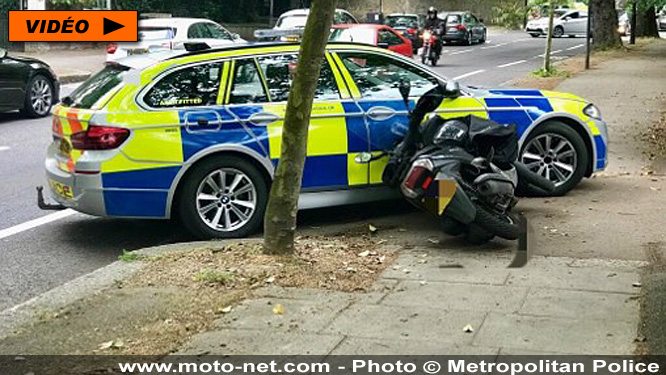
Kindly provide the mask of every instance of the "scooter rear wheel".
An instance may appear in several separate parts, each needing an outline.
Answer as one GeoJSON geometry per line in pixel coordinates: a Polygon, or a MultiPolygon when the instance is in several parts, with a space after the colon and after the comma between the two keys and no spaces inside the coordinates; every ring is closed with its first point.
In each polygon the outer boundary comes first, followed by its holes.
{"type": "Polygon", "coordinates": [[[484,208],[476,205],[477,211],[474,222],[483,229],[499,237],[510,240],[517,240],[520,236],[520,228],[518,219],[511,214],[505,215],[500,215],[490,212],[484,208]]]}

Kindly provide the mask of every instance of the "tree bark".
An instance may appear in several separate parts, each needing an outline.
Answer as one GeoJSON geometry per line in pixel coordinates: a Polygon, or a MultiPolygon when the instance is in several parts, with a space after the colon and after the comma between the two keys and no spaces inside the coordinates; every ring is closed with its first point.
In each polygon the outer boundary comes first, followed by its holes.
{"type": "Polygon", "coordinates": [[[314,0],[304,31],[299,54],[299,59],[287,104],[281,142],[281,155],[274,178],[264,221],[264,254],[291,254],[294,250],[294,233],[296,228],[297,208],[307,150],[308,130],[315,92],[336,6],[336,0],[314,0]]]}
{"type": "Polygon", "coordinates": [[[553,36],[554,16],[554,0],[549,0],[549,22],[547,38],[546,47],[544,55],[544,69],[545,73],[551,72],[551,60],[552,40],[553,36]]]}
{"type": "Polygon", "coordinates": [[[619,33],[617,32],[618,26],[618,16],[615,7],[615,0],[589,0],[589,6],[592,25],[593,47],[596,49],[609,49],[622,47],[622,42],[619,33]]]}
{"type": "Polygon", "coordinates": [[[639,4],[637,17],[636,34],[637,37],[652,37],[659,38],[659,31],[657,25],[656,18],[656,14],[654,6],[643,4],[639,4]]]}

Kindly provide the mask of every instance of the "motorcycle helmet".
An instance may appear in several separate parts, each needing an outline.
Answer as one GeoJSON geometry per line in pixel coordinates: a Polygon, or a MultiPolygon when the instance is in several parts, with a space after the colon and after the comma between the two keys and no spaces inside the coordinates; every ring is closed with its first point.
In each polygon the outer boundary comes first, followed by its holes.
{"type": "Polygon", "coordinates": [[[465,122],[458,120],[448,120],[441,126],[433,140],[433,143],[439,145],[450,145],[464,147],[468,139],[468,133],[469,129],[467,124],[465,122]]]}
{"type": "Polygon", "coordinates": [[[428,18],[429,18],[433,19],[437,17],[437,14],[438,12],[436,8],[431,6],[428,10],[427,12],[428,18]]]}

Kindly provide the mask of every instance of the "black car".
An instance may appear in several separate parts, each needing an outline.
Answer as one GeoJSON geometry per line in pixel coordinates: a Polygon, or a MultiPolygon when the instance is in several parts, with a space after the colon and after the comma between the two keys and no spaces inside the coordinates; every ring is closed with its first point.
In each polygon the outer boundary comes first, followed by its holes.
{"type": "Polygon", "coordinates": [[[0,48],[0,112],[19,110],[26,116],[35,118],[49,115],[53,105],[58,102],[59,84],[55,74],[48,64],[40,60],[26,57],[9,56],[6,50],[0,48]]]}
{"type": "Polygon", "coordinates": [[[465,43],[463,44],[471,45],[477,42],[484,43],[487,38],[487,28],[483,23],[483,19],[478,18],[470,12],[448,12],[441,17],[444,19],[445,28],[445,32],[442,38],[445,43],[454,42],[465,43]]]}
{"type": "Polygon", "coordinates": [[[385,21],[386,25],[390,26],[412,42],[412,45],[415,53],[421,46],[423,42],[420,35],[420,31],[423,27],[423,22],[422,17],[416,14],[411,14],[397,13],[386,16],[385,21]]]}

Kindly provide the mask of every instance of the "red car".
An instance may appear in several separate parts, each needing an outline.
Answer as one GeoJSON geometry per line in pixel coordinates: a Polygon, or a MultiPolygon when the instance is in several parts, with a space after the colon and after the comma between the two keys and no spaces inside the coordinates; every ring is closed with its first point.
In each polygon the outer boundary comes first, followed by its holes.
{"type": "Polygon", "coordinates": [[[346,24],[344,25],[338,25],[334,26],[330,37],[330,41],[339,41],[360,43],[369,44],[374,46],[383,47],[411,58],[413,57],[413,53],[412,42],[408,39],[389,26],[372,24],[346,24]]]}

